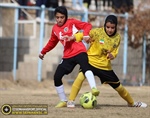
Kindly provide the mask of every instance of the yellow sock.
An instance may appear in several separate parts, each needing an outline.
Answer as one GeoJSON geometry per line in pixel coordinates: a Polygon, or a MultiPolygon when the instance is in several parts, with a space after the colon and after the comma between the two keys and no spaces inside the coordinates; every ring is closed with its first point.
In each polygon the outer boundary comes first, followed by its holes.
{"type": "Polygon", "coordinates": [[[76,96],[77,96],[79,91],[81,88],[82,84],[85,79],[85,77],[82,72],[80,72],[74,82],[72,86],[69,98],[69,100],[75,100],[76,96]]]}
{"type": "Polygon", "coordinates": [[[133,105],[134,103],[134,102],[128,91],[120,84],[120,86],[115,89],[124,100],[127,101],[128,104],[133,105]]]}

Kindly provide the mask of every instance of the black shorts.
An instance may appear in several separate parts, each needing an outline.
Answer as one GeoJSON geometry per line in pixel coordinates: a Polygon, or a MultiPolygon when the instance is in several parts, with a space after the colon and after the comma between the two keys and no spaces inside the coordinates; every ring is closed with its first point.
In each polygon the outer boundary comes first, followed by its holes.
{"type": "Polygon", "coordinates": [[[88,70],[90,70],[90,68],[88,62],[88,58],[87,53],[83,52],[84,53],[81,53],[73,57],[65,59],[62,59],[62,60],[58,66],[54,75],[54,80],[55,86],[59,86],[62,85],[62,80],[61,80],[63,76],[68,74],[71,73],[76,65],[79,64],[81,69],[82,69],[83,74],[84,73],[88,70]]]}
{"type": "Polygon", "coordinates": [[[116,88],[120,85],[120,83],[119,79],[116,74],[115,74],[113,70],[104,70],[96,68],[89,64],[90,69],[96,77],[97,76],[98,76],[102,84],[105,83],[109,84],[111,87],[115,89],[116,88]]]}

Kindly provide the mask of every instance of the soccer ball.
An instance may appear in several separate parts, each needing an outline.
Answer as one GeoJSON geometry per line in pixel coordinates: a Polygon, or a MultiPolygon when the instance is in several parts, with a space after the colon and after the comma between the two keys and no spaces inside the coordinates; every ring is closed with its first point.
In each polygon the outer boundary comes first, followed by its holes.
{"type": "Polygon", "coordinates": [[[80,104],[83,108],[88,109],[94,109],[92,108],[96,107],[97,103],[96,97],[94,95],[93,96],[91,92],[87,92],[83,94],[80,96],[80,104]]]}

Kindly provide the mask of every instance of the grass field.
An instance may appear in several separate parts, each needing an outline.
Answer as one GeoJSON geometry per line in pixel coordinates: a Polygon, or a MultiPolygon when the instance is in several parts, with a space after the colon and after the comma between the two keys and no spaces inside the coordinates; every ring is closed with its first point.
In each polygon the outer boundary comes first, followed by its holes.
{"type": "MultiPolygon", "coordinates": [[[[79,98],[81,94],[87,91],[91,91],[86,81],[84,83],[79,95],[77,96],[76,101],[76,107],[74,108],[56,108],[54,107],[59,101],[58,97],[54,88],[52,80],[44,80],[43,82],[29,81],[20,81],[14,82],[11,80],[6,80],[0,79],[0,107],[1,107],[5,104],[47,104],[48,106],[48,115],[4,115],[0,112],[0,118],[150,118],[150,86],[134,87],[125,86],[126,88],[131,94],[135,101],[142,101],[148,104],[148,108],[135,108],[127,107],[126,103],[112,88],[107,85],[98,85],[98,88],[101,92],[99,96],[97,98],[98,104],[96,108],[94,109],[84,109],[80,106],[79,102],[79,98]]],[[[71,86],[67,84],[68,83],[64,81],[65,89],[68,97],[70,92],[71,86]]]]}

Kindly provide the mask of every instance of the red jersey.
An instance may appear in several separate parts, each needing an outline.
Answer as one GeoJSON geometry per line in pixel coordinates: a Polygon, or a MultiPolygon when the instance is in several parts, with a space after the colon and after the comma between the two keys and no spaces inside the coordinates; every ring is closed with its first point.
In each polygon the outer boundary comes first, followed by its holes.
{"type": "Polygon", "coordinates": [[[64,25],[62,26],[61,27],[56,24],[53,26],[52,30],[51,37],[45,47],[42,49],[41,54],[45,54],[51,50],[56,46],[59,41],[61,42],[64,47],[63,58],[69,58],[74,56],[82,52],[86,52],[86,49],[83,43],[82,42],[68,41],[67,42],[61,38],[63,37],[61,36],[69,35],[67,36],[71,36],[78,32],[79,30],[83,30],[83,34],[84,36],[88,36],[89,34],[90,29],[91,31],[92,26],[91,24],[86,22],[82,22],[78,20],[74,19],[68,19],[64,25]]]}

